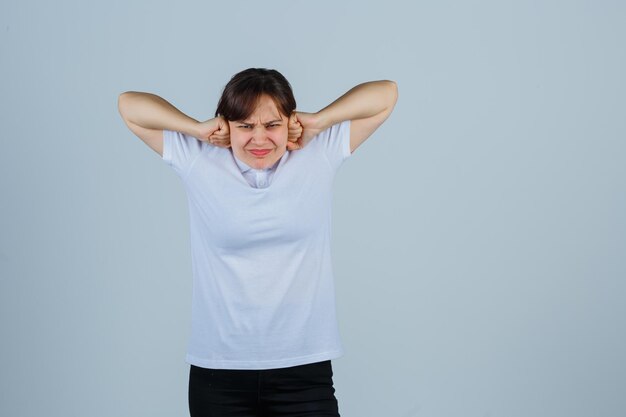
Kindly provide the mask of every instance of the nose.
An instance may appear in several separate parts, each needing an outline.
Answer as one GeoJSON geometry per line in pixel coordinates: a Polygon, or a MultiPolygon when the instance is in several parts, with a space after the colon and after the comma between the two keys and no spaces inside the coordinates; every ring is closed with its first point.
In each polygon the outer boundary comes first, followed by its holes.
{"type": "Polygon", "coordinates": [[[259,126],[254,129],[252,133],[251,141],[254,143],[262,143],[266,142],[268,138],[267,139],[266,131],[264,127],[259,126]]]}

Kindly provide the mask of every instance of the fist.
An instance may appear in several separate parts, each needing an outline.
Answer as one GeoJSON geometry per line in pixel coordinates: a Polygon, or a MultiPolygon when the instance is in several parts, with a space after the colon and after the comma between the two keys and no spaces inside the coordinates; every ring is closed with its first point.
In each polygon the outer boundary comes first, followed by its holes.
{"type": "Polygon", "coordinates": [[[301,144],[299,142],[303,129],[300,123],[297,118],[296,112],[293,112],[289,119],[288,126],[288,135],[287,150],[296,150],[301,148],[301,144]]]}
{"type": "Polygon", "coordinates": [[[228,121],[221,116],[217,116],[199,124],[199,134],[198,138],[199,140],[208,142],[215,146],[227,148],[231,146],[230,141],[230,137],[228,121]]]}
{"type": "Polygon", "coordinates": [[[287,149],[292,150],[301,149],[307,145],[316,135],[323,131],[324,127],[324,123],[322,118],[318,113],[294,112],[290,118],[289,139],[287,149]],[[292,139],[292,130],[294,135],[298,135],[296,139],[292,139]]]}

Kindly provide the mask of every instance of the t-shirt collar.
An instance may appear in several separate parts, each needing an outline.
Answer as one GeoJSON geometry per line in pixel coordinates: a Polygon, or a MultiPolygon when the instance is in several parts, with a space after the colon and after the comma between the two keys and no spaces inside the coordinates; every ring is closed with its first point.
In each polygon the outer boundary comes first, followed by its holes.
{"type": "Polygon", "coordinates": [[[280,158],[272,167],[261,169],[255,169],[251,167],[242,161],[237,158],[233,151],[233,156],[237,165],[242,173],[244,173],[250,170],[257,171],[271,171],[277,166],[280,161],[280,158]]]}

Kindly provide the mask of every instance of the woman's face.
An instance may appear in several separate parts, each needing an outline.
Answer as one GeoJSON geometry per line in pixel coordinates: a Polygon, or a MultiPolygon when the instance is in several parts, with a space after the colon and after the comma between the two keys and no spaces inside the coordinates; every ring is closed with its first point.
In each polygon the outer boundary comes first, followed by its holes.
{"type": "Polygon", "coordinates": [[[270,96],[262,95],[259,99],[255,110],[246,120],[236,121],[228,121],[229,125],[231,149],[237,158],[253,168],[260,169],[270,167],[285,154],[288,138],[288,117],[281,114],[270,96]]]}

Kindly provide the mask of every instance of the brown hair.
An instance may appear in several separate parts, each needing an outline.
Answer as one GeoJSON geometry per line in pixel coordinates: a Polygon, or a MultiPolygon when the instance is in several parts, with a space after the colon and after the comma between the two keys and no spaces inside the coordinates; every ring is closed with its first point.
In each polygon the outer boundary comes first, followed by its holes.
{"type": "Polygon", "coordinates": [[[220,115],[230,121],[241,121],[246,119],[254,112],[259,98],[265,94],[271,97],[282,114],[289,117],[296,107],[296,102],[290,85],[286,78],[276,70],[261,68],[249,68],[234,75],[225,87],[218,104],[215,116],[220,115]]]}

